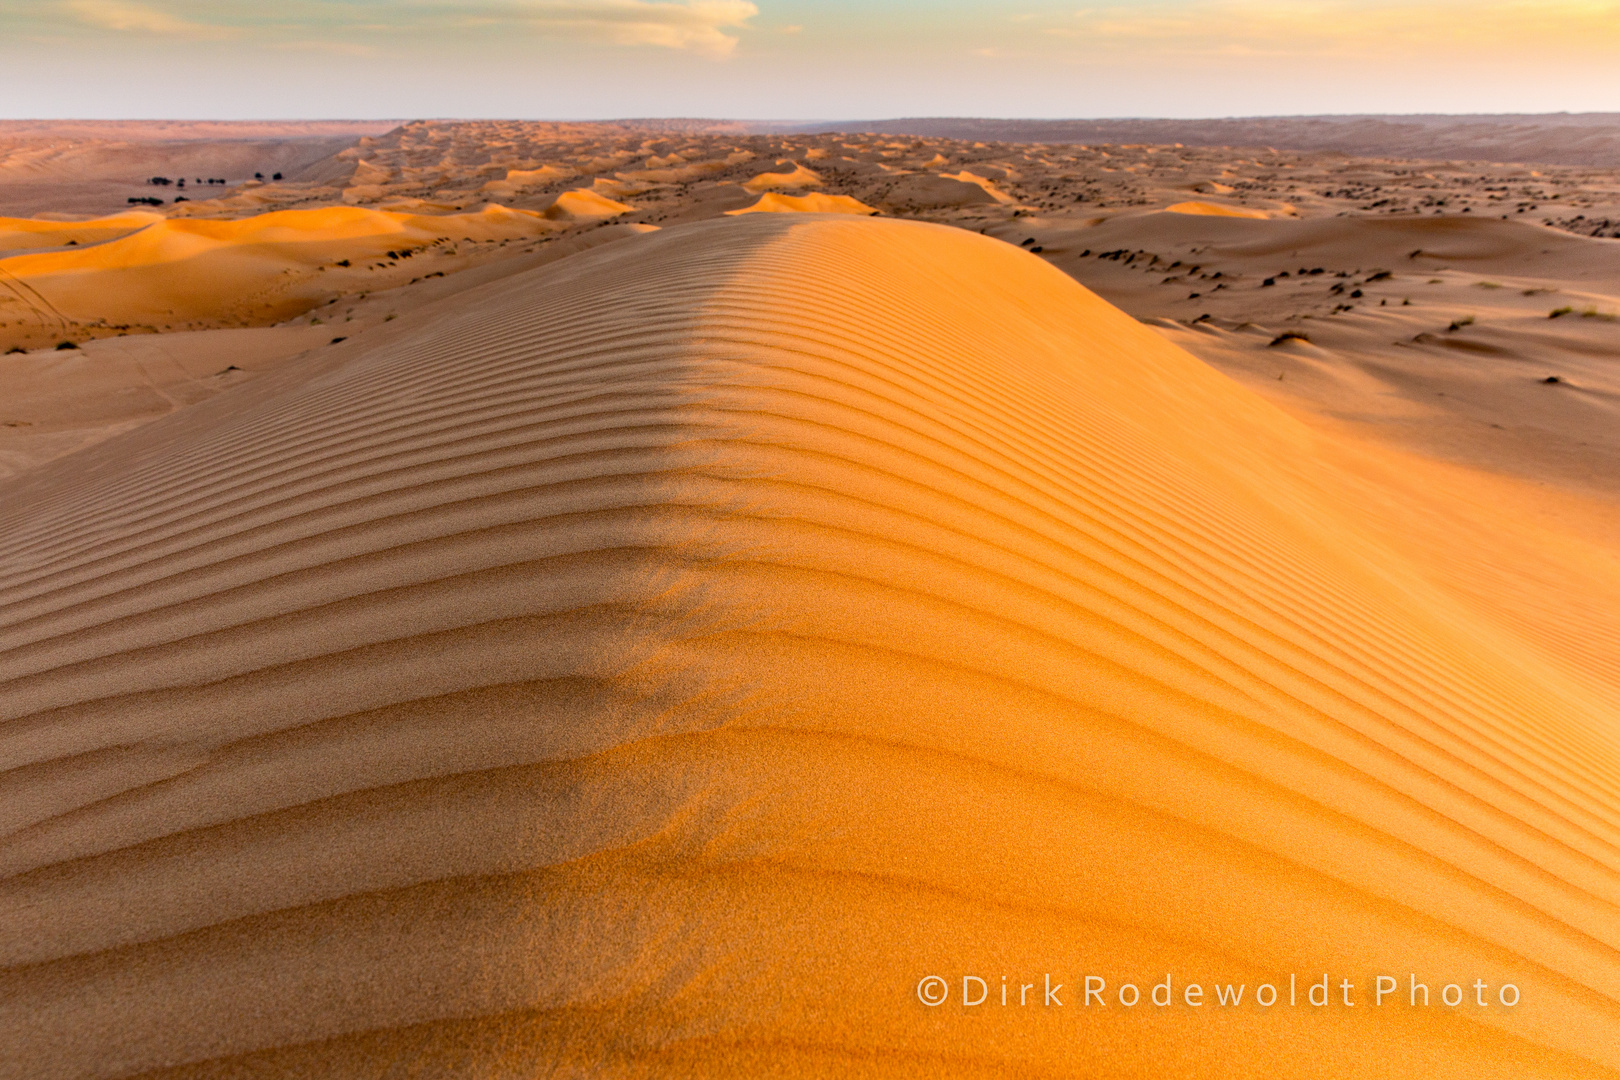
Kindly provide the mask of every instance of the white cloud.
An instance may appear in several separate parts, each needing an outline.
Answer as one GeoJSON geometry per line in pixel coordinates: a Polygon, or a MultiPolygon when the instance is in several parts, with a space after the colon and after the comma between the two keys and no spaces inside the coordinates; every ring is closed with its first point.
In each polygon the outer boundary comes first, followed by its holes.
{"type": "Polygon", "coordinates": [[[232,28],[193,22],[156,8],[123,0],[70,0],[67,6],[79,22],[99,28],[121,32],[146,34],[198,40],[218,40],[237,36],[232,28]]]}
{"type": "Polygon", "coordinates": [[[732,31],[743,28],[759,11],[755,4],[746,0],[590,0],[576,3],[524,3],[441,8],[445,13],[460,12],[468,25],[524,24],[537,29],[594,38],[625,46],[653,46],[720,57],[732,54],[739,40],[732,31]]]}
{"type": "Polygon", "coordinates": [[[751,0],[425,0],[379,5],[367,3],[313,3],[308,0],[212,0],[205,8],[223,24],[194,21],[174,12],[187,7],[158,0],[148,4],[124,0],[67,0],[55,9],[79,24],[107,31],[200,40],[243,38],[276,48],[314,48],[353,53],[374,48],[376,39],[437,33],[448,30],[521,33],[604,42],[621,46],[666,48],[719,58],[732,54],[739,42],[737,34],[759,11],[751,0]]]}
{"type": "Polygon", "coordinates": [[[1620,43],[1620,5],[1610,0],[1434,0],[1421,4],[1405,0],[1157,0],[1123,5],[1117,2],[1091,5],[1077,13],[1082,38],[1097,45],[1138,46],[1165,52],[1225,55],[1386,55],[1391,49],[1443,51],[1464,48],[1474,55],[1519,51],[1531,43],[1574,48],[1599,42],[1620,43]]]}

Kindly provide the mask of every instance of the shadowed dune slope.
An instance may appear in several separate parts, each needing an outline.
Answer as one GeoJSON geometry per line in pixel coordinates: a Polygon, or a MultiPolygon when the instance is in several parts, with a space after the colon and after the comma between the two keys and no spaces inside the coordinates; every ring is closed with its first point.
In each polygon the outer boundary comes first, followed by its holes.
{"type": "Polygon", "coordinates": [[[1620,1077],[1620,781],[1613,714],[1499,631],[1483,627],[1354,521],[1312,433],[1025,252],[957,229],[863,218],[755,214],[638,236],[462,295],[454,312],[302,374],[266,376],[0,486],[0,1076],[1070,1075],[1620,1077]],[[924,1008],[917,980],[966,974],[1066,985],[1058,1008],[924,1008]],[[1371,978],[1411,973],[1432,986],[1516,983],[1518,1008],[1372,1007],[1371,978]],[[1360,1007],[1262,1009],[1252,988],[1294,974],[1355,982],[1360,1007]],[[1251,987],[1242,1007],[1150,1008],[1146,991],[1165,976],[1251,987]],[[1105,977],[1111,1004],[1082,1008],[1078,983],[1105,977]],[[1112,1000],[1122,981],[1143,987],[1136,1010],[1112,1000]]]}

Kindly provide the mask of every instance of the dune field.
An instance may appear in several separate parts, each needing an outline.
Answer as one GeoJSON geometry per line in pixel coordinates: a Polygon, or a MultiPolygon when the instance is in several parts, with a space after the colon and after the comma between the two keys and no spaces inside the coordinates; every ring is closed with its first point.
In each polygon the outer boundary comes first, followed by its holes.
{"type": "MultiPolygon", "coordinates": [[[[1351,158],[1336,153],[1156,146],[1027,145],[845,134],[749,135],[732,132],[644,130],[621,124],[419,122],[351,140],[334,151],[330,132],[266,142],[255,125],[233,140],[175,139],[165,125],[134,125],[126,138],[94,140],[71,126],[55,141],[35,132],[9,153],[0,141],[0,216],[0,266],[0,348],[30,348],[128,333],[270,324],[341,297],[393,288],[420,276],[424,262],[404,266],[388,253],[405,249],[438,257],[498,254],[468,246],[547,240],[606,221],[660,226],[753,210],[878,213],[989,231],[1011,226],[1075,229],[1150,225],[1169,242],[1195,240],[1201,225],[1184,217],[1301,220],[1347,215],[1404,222],[1435,216],[1467,231],[1485,216],[1531,226],[1519,248],[1536,246],[1528,232],[1610,239],[1620,234],[1620,178],[1614,169],[1351,158]],[[208,283],[184,282],[182,306],[161,304],[148,286],[113,279],[125,268],[158,282],[200,275],[208,283]],[[251,281],[234,269],[214,280],[225,247],[234,263],[255,263],[251,281]],[[41,183],[57,205],[83,211],[62,214],[37,209],[41,183]],[[1177,215],[1166,222],[1135,221],[1163,210],[1177,215]],[[116,179],[133,194],[105,190],[116,179]],[[110,293],[131,310],[113,311],[110,293]]],[[[1434,262],[1397,266],[1411,249],[1382,251],[1387,231],[1335,247],[1329,272],[1354,271],[1362,258],[1386,259],[1385,270],[1436,269],[1434,262]]],[[[1512,268],[1561,286],[1565,263],[1532,259],[1512,268]]],[[[1067,267],[1087,284],[1093,271],[1067,267]]]]}
{"type": "MultiPolygon", "coordinates": [[[[1350,158],[1338,153],[1172,146],[1024,144],[832,133],[747,134],[738,124],[422,123],[357,136],[333,150],[334,125],[67,125],[59,132],[19,125],[11,137],[28,145],[0,162],[0,214],[26,211],[45,176],[56,199],[86,212],[0,219],[0,347],[11,383],[47,383],[65,359],[44,350],[78,345],[103,377],[102,399],[146,400],[177,375],[94,362],[106,339],[252,328],[252,363],[235,363],[224,338],[210,345],[226,361],[189,381],[187,399],[206,394],[234,362],[242,379],[311,346],[318,334],[283,334],[286,350],[266,349],[268,328],[328,326],[341,338],[447,292],[548,261],[622,232],[757,211],[873,214],[954,225],[1024,246],[1251,388],[1313,419],[1341,419],[1430,456],[1612,495],[1620,459],[1613,358],[1620,337],[1620,175],[1612,168],[1350,158]],[[135,186],[164,205],[121,208],[104,184],[186,169],[225,174],[226,187],[135,186]],[[280,163],[289,169],[279,182],[243,178],[280,163]]],[[[109,431],[37,406],[26,395],[0,407],[0,477],[109,431]]]]}
{"type": "MultiPolygon", "coordinates": [[[[385,123],[321,122],[182,122],[0,121],[0,215],[88,215],[123,205],[129,197],[156,195],[148,181],[155,175],[201,183],[211,179],[226,179],[239,184],[260,171],[264,177],[291,175],[348,148],[357,138],[384,134],[396,125],[385,123]]],[[[187,192],[169,189],[169,198],[187,192]]]]}
{"type": "Polygon", "coordinates": [[[1591,222],[1620,218],[1614,170],[1358,159],[1313,152],[1047,145],[496,123],[416,124],[361,138],[275,183],[232,182],[217,199],[0,220],[0,477],[0,1078],[783,1076],[1620,1077],[1620,243],[1591,222]]]}
{"type": "MultiPolygon", "coordinates": [[[[1620,112],[1358,115],[1340,114],[1178,119],[1025,120],[988,118],[917,118],[835,125],[831,128],[865,133],[1022,143],[1181,144],[1203,147],[1247,146],[1334,152],[1361,157],[1410,158],[1579,165],[1612,168],[1620,157],[1620,112]]],[[[805,126],[804,131],[824,130],[824,126],[805,126]]]]}

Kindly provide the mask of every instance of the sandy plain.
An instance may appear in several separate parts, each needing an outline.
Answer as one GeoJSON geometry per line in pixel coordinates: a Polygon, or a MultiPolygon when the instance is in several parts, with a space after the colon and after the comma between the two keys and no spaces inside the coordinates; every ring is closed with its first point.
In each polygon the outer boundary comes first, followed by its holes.
{"type": "Polygon", "coordinates": [[[133,212],[116,204],[0,222],[0,336],[0,507],[0,1020],[3,1076],[786,1075],[1620,1076],[1620,244],[1620,176],[1595,168],[1351,159],[1338,154],[484,123],[408,125],[317,156],[276,183],[233,183],[133,212]],[[1515,1008],[1084,1009],[1074,997],[1081,974],[1147,980],[1209,981],[1396,975],[1518,988],[1515,1008]],[[927,974],[1066,982],[1064,1007],[924,1007],[915,986],[927,974]]]}

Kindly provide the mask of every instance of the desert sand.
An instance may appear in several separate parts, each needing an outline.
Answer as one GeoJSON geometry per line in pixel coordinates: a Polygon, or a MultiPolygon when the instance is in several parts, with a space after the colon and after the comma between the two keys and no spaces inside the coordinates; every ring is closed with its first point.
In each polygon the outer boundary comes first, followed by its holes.
{"type": "Polygon", "coordinates": [[[341,152],[302,177],[184,204],[131,233],[3,258],[18,348],[70,333],[75,345],[0,356],[0,934],[0,1077],[1074,1075],[1620,1077],[1620,372],[1620,243],[1569,225],[1617,202],[1613,173],[1143,147],[1036,147],[494,125],[413,125],[341,152]],[[1354,981],[1359,1006],[1123,1007],[1114,992],[1169,974],[1182,984],[1354,981]],[[1514,984],[1518,1006],[1373,1005],[1370,981],[1414,973],[1432,987],[1514,984]],[[962,1006],[961,976],[1063,989],[1063,1006],[962,1006]],[[954,980],[946,1006],[918,1001],[926,975],[954,980]],[[1085,1006],[1084,975],[1106,979],[1111,1005],[1085,1006]]]}
{"type": "MultiPolygon", "coordinates": [[[[99,212],[0,222],[0,350],[39,350],[142,333],[343,323],[342,337],[376,308],[381,319],[440,290],[439,275],[573,249],[599,228],[659,227],[750,211],[876,213],[978,230],[1029,248],[1207,361],[1289,407],[1379,428],[1379,437],[1453,461],[1614,494],[1620,451],[1619,383],[1609,359],[1620,345],[1620,246],[1608,241],[1620,234],[1620,170],[1584,167],[1348,158],[1338,153],[1171,146],[1020,144],[841,134],[748,135],[717,124],[414,123],[357,138],[270,183],[229,175],[223,189],[138,188],[170,201],[132,211],[71,176],[72,155],[53,173],[61,200],[101,200],[99,212]]],[[[280,155],[308,154],[333,132],[240,128],[232,140],[205,141],[211,127],[69,128],[81,158],[98,135],[95,177],[141,175],[209,158],[211,145],[245,171],[272,135],[280,155]]],[[[10,409],[0,426],[0,456],[25,453],[15,445],[51,419],[10,409]]],[[[0,211],[16,188],[0,166],[0,211]]],[[[37,352],[14,369],[55,362],[37,352]]]]}
{"type": "MultiPolygon", "coordinates": [[[[194,186],[212,179],[233,179],[237,184],[261,171],[263,176],[291,175],[350,146],[358,136],[382,134],[397,125],[389,123],[356,122],[186,122],[0,121],[0,214],[22,216],[96,213],[101,207],[126,205],[128,198],[157,195],[148,181],[155,176],[189,180],[194,186]]],[[[186,190],[169,188],[168,196],[189,194],[186,190]]]]}
{"type": "Polygon", "coordinates": [[[1067,144],[1084,143],[1276,148],[1300,151],[1332,151],[1364,158],[1449,159],[1610,167],[1620,166],[1620,113],[1563,113],[1531,114],[1410,114],[1391,116],[1345,114],[1184,119],[1031,120],[980,118],[919,118],[796,126],[807,133],[825,130],[895,136],[937,137],[970,141],[1067,144]]]}

